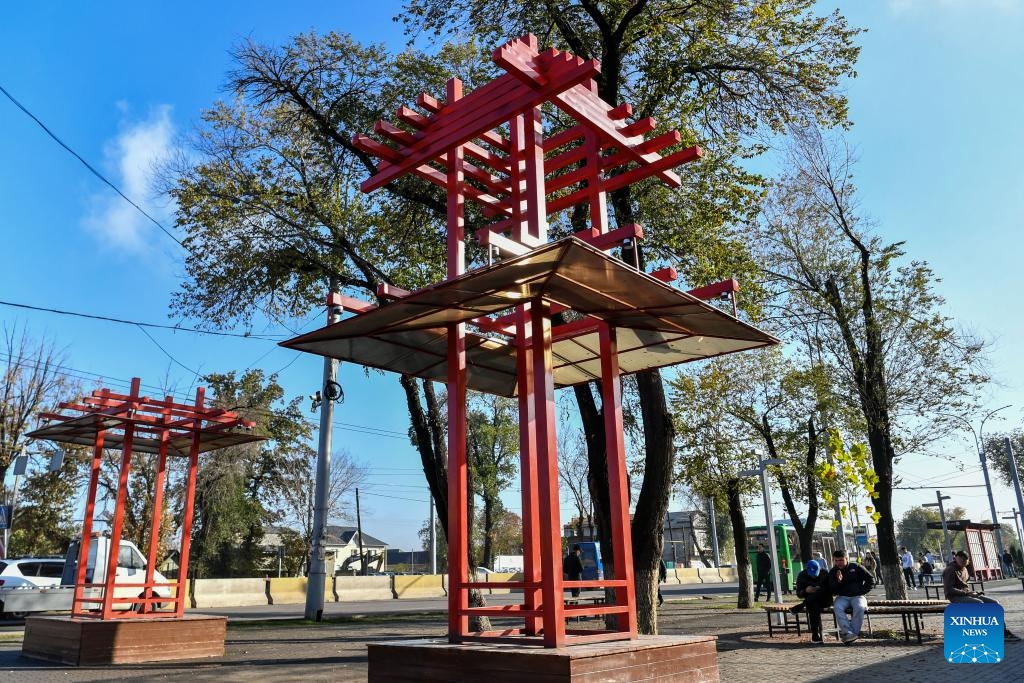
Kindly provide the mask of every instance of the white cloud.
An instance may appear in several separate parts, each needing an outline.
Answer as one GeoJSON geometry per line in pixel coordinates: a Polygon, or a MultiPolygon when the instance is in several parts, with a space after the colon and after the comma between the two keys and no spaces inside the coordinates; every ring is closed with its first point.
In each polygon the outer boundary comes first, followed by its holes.
{"type": "MultiPolygon", "coordinates": [[[[160,163],[169,159],[174,152],[173,142],[175,131],[171,116],[171,105],[160,105],[152,109],[146,119],[123,124],[122,132],[104,146],[104,175],[128,197],[161,223],[168,227],[173,210],[167,206],[167,200],[158,197],[154,181],[155,170],[160,163]]],[[[157,240],[166,240],[157,227],[130,204],[108,187],[103,187],[93,194],[89,201],[90,211],[83,221],[84,226],[111,247],[138,252],[147,250],[147,246],[157,240]]],[[[127,103],[117,102],[117,108],[126,117],[131,114],[127,103]]]]}

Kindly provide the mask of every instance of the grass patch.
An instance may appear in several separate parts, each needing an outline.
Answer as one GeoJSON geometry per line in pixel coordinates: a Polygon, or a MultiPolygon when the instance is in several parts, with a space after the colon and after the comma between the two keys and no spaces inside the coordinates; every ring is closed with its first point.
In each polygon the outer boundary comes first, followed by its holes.
{"type": "Polygon", "coordinates": [[[4,632],[0,634],[0,643],[22,642],[23,638],[23,632],[4,632]]]}

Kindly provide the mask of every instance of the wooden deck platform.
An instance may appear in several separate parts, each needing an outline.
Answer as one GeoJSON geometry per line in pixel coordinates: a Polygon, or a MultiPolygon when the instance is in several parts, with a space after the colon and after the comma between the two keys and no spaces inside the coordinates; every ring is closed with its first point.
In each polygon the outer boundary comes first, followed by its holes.
{"type": "Polygon", "coordinates": [[[186,616],[182,618],[132,619],[103,620],[75,618],[67,616],[31,616],[26,619],[25,633],[22,650],[24,656],[78,666],[104,665],[191,659],[223,656],[227,617],[205,616],[186,616]]]}
{"type": "Polygon", "coordinates": [[[715,636],[641,636],[638,640],[585,644],[562,648],[552,648],[499,644],[450,644],[446,640],[428,639],[399,642],[369,643],[369,682],[374,683],[438,683],[459,680],[486,681],[490,683],[578,683],[613,680],[619,683],[638,681],[665,683],[719,683],[715,636]]]}

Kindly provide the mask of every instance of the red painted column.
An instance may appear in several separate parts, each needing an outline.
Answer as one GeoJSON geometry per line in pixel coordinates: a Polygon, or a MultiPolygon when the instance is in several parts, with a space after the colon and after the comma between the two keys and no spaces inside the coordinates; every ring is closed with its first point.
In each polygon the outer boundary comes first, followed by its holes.
{"type": "MultiPolygon", "coordinates": [[[[133,450],[134,424],[129,422],[124,425],[124,433],[121,459],[113,519],[109,541],[109,548],[104,585],[102,611],[102,619],[112,619],[115,578],[123,526],[125,502],[133,450]]],[[[140,378],[133,378],[130,393],[131,399],[137,399],[139,395],[140,378]]],[[[128,415],[132,415],[138,406],[131,401],[128,415]]],[[[97,565],[100,555],[97,551],[97,565]]]]}
{"type": "Polygon", "coordinates": [[[608,221],[606,193],[603,186],[603,175],[601,167],[600,147],[597,134],[592,130],[587,128],[584,140],[586,148],[586,162],[588,170],[587,184],[591,230],[591,235],[595,237],[608,231],[608,221]]]}
{"type": "MultiPolygon", "coordinates": [[[[528,584],[539,584],[542,578],[538,529],[540,523],[537,463],[537,451],[533,389],[532,327],[529,315],[529,304],[518,307],[516,325],[518,397],[520,436],[520,457],[522,516],[522,531],[524,566],[524,581],[528,584]]],[[[540,588],[524,588],[524,606],[529,609],[536,609],[542,601],[540,588]]],[[[541,618],[528,616],[525,620],[525,632],[529,635],[537,635],[541,628],[541,618]]]]}
{"type": "Polygon", "coordinates": [[[544,169],[543,130],[540,107],[533,107],[513,117],[510,123],[511,141],[511,152],[510,159],[512,170],[511,176],[513,209],[512,239],[531,248],[547,242],[547,220],[544,169]]]}
{"type": "Polygon", "coordinates": [[[564,593],[561,563],[562,555],[559,504],[557,444],[555,428],[555,412],[550,305],[539,298],[530,302],[530,321],[532,329],[532,345],[529,352],[532,358],[533,384],[530,391],[534,408],[533,420],[537,446],[537,483],[540,521],[538,525],[542,582],[543,643],[547,647],[559,647],[565,645],[564,593]]]}
{"type": "MultiPolygon", "coordinates": [[[[83,521],[83,525],[76,576],[72,612],[72,616],[79,616],[88,613],[88,609],[81,601],[84,595],[89,549],[91,539],[99,477],[102,459],[105,431],[99,431],[96,436],[83,521]]],[[[99,583],[95,574],[92,578],[92,583],[99,583]]]]}
{"type": "Polygon", "coordinates": [[[467,504],[468,495],[467,426],[466,400],[467,394],[467,367],[465,347],[465,325],[460,323],[448,326],[449,343],[448,356],[448,498],[448,547],[449,579],[448,599],[449,605],[449,641],[455,643],[461,641],[461,636],[468,634],[468,594],[465,585],[468,575],[468,537],[467,504]]]}
{"type": "MultiPolygon", "coordinates": [[[[149,540],[145,578],[146,587],[144,593],[146,598],[153,597],[153,578],[156,567],[157,553],[159,545],[165,481],[166,483],[166,466],[170,432],[166,425],[169,421],[171,412],[169,406],[163,410],[162,422],[165,426],[160,430],[160,445],[157,466],[157,475],[155,483],[154,499],[149,540]]],[[[143,611],[147,613],[155,610],[155,606],[151,603],[143,603],[143,611]]],[[[173,403],[173,396],[166,396],[166,402],[168,406],[173,403]]],[[[175,599],[181,599],[180,595],[175,599]]]]}
{"type": "Polygon", "coordinates": [[[194,411],[196,418],[194,422],[192,443],[190,448],[182,524],[182,536],[180,548],[179,574],[177,580],[177,599],[175,603],[175,615],[179,617],[184,615],[187,592],[187,569],[189,565],[190,553],[191,531],[193,521],[195,498],[195,491],[198,468],[199,447],[201,439],[202,417],[205,400],[205,391],[204,387],[198,387],[196,393],[194,411]]]}
{"type": "Polygon", "coordinates": [[[601,369],[601,386],[608,469],[611,535],[615,540],[613,555],[615,579],[627,581],[625,587],[615,589],[617,605],[629,607],[628,612],[620,617],[619,630],[629,633],[630,638],[637,638],[637,624],[630,519],[629,514],[629,494],[622,420],[620,375],[617,357],[617,342],[615,330],[602,322],[599,326],[601,369]]]}

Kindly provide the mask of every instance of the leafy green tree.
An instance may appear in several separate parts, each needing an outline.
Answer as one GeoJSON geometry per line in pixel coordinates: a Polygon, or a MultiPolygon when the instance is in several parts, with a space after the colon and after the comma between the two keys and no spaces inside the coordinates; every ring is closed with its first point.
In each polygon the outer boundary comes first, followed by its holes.
{"type": "Polygon", "coordinates": [[[284,475],[296,460],[307,460],[312,427],[300,412],[301,397],[285,402],[284,393],[275,376],[265,377],[261,370],[249,370],[239,376],[235,372],[210,374],[203,378],[209,387],[211,405],[234,411],[256,423],[256,432],[268,440],[222,449],[202,456],[197,480],[192,545],[192,566],[197,576],[208,577],[256,576],[262,563],[261,542],[266,524],[278,520],[270,505],[279,500],[284,475]]]}
{"type": "MultiPolygon", "coordinates": [[[[932,522],[938,524],[941,520],[938,510],[915,505],[906,511],[896,526],[897,538],[900,546],[904,545],[915,554],[926,548],[946,562],[944,534],[941,529],[929,529],[927,525],[932,522]]],[[[954,507],[946,511],[947,520],[966,519],[966,511],[961,507],[954,507]]],[[[958,540],[955,533],[951,532],[951,544],[954,551],[964,548],[962,535],[958,540]]]]}
{"type": "MultiPolygon", "coordinates": [[[[609,203],[618,225],[639,222],[645,225],[645,252],[633,249],[623,255],[641,266],[662,260],[680,264],[684,277],[694,285],[754,271],[735,226],[754,212],[760,179],[741,170],[740,157],[759,150],[748,142],[762,131],[779,131],[796,121],[817,120],[829,125],[846,123],[846,102],[838,87],[841,78],[852,74],[858,48],[852,44],[856,33],[838,12],[822,17],[813,12],[813,0],[680,3],[654,0],[620,1],[509,2],[496,0],[408,0],[402,17],[411,33],[430,32],[440,35],[453,28],[464,29],[487,44],[499,44],[509,37],[532,31],[543,43],[585,58],[601,59],[602,71],[596,80],[599,96],[614,106],[625,100],[635,104],[638,117],[655,116],[663,126],[680,129],[687,144],[701,143],[711,150],[707,160],[688,170],[682,192],[667,192],[653,182],[615,192],[609,203]]],[[[644,440],[644,470],[632,523],[639,629],[656,634],[655,597],[662,528],[674,469],[674,428],[660,371],[647,371],[637,376],[644,440]]],[[[593,482],[607,482],[601,412],[589,385],[574,388],[585,430],[593,482]]],[[[592,490],[607,575],[613,575],[607,491],[592,490]]],[[[581,208],[570,217],[575,227],[582,226],[587,212],[581,208]]]]}
{"type": "Polygon", "coordinates": [[[480,549],[479,556],[471,550],[472,559],[480,561],[472,566],[493,566],[499,523],[503,518],[504,512],[499,493],[510,485],[516,472],[519,453],[519,429],[516,406],[512,400],[500,396],[474,395],[470,399],[471,406],[467,415],[468,439],[467,452],[471,473],[471,491],[482,499],[479,522],[475,526],[479,529],[480,543],[475,545],[480,549]]]}
{"type": "Polygon", "coordinates": [[[813,338],[838,374],[836,386],[845,387],[844,401],[861,413],[874,472],[876,476],[879,552],[888,598],[906,597],[898,562],[892,506],[893,464],[901,454],[948,434],[950,414],[960,414],[973,404],[977,388],[988,379],[979,364],[985,345],[960,333],[941,309],[943,301],[936,291],[937,278],[925,262],[904,261],[903,243],[885,243],[858,216],[849,152],[824,140],[815,130],[806,130],[798,136],[791,154],[791,168],[775,185],[767,202],[759,235],[759,247],[770,283],[779,293],[768,309],[788,324],[788,333],[813,338]]]}
{"type": "Polygon", "coordinates": [[[1010,439],[1011,446],[1017,471],[1018,478],[1024,478],[1024,430],[1018,429],[1011,432],[1001,433],[985,438],[984,451],[988,466],[995,475],[1007,486],[1013,486],[1013,479],[1010,467],[1010,459],[1005,446],[1005,439],[1010,439]]]}

